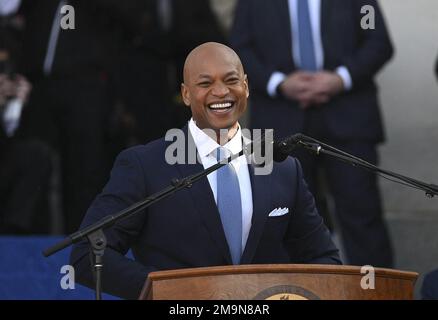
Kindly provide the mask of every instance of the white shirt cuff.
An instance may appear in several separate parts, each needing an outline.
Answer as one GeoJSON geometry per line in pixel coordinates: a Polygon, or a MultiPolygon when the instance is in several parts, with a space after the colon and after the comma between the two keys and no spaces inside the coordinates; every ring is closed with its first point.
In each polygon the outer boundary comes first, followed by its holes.
{"type": "Polygon", "coordinates": [[[341,66],[336,69],[336,73],[341,77],[343,81],[344,87],[346,91],[351,90],[351,89],[353,85],[352,81],[351,76],[348,70],[345,66],[341,66]]]}
{"type": "Polygon", "coordinates": [[[0,16],[8,16],[16,13],[17,12],[21,2],[21,0],[4,0],[0,1],[0,16]]]}
{"type": "Polygon", "coordinates": [[[278,86],[286,77],[287,76],[283,73],[279,72],[274,72],[271,76],[268,82],[267,86],[267,90],[268,94],[272,97],[276,97],[277,96],[276,91],[278,86]]]}

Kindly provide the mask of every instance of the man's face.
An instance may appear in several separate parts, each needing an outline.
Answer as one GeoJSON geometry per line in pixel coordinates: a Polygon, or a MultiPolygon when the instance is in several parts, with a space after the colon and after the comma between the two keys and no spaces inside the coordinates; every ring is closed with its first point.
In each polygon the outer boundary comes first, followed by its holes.
{"type": "Polygon", "coordinates": [[[187,65],[185,71],[184,83],[182,86],[182,96],[185,104],[191,108],[193,118],[200,129],[209,128],[216,130],[233,128],[237,126],[237,121],[246,109],[249,93],[247,79],[240,62],[237,57],[226,50],[216,48],[210,49],[207,48],[196,54],[187,65]]]}

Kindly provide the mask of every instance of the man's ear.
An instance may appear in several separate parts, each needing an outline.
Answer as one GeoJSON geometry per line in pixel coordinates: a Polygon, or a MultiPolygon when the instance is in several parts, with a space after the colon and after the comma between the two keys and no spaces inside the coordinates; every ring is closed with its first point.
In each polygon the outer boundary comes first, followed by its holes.
{"type": "Polygon", "coordinates": [[[188,107],[190,107],[191,102],[190,98],[190,94],[188,89],[183,82],[181,85],[181,94],[184,104],[188,107]]]}
{"type": "Polygon", "coordinates": [[[246,98],[250,97],[249,96],[249,87],[248,78],[246,74],[245,74],[244,78],[244,82],[246,91],[246,98]]]}

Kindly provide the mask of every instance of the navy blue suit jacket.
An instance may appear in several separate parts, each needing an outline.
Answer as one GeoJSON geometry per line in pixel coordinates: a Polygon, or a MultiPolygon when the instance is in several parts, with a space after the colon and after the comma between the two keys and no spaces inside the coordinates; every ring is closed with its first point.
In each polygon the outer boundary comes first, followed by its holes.
{"type": "MultiPolygon", "coordinates": [[[[331,135],[335,138],[344,140],[361,139],[376,142],[382,141],[384,137],[377,97],[377,91],[373,77],[392,56],[393,50],[382,15],[376,0],[321,0],[321,33],[324,56],[324,70],[333,70],[342,65],[347,67],[353,81],[353,89],[338,96],[322,107],[324,118],[331,135]],[[361,7],[368,4],[375,8],[375,30],[362,30],[361,25],[361,7]]],[[[293,60],[291,27],[288,0],[239,0],[230,42],[241,58],[250,81],[251,95],[251,127],[256,128],[275,128],[277,137],[281,137],[303,131],[305,124],[305,113],[296,102],[280,98],[271,98],[267,92],[267,84],[273,72],[278,71],[288,74],[297,70],[293,60]]]]}
{"type": "MultiPolygon", "coordinates": [[[[228,247],[217,207],[208,180],[204,178],[193,185],[153,205],[143,212],[118,223],[105,231],[108,242],[104,260],[105,264],[103,282],[105,291],[126,298],[137,298],[149,272],[157,270],[207,266],[215,266],[232,264],[228,247]],[[131,247],[136,262],[123,257],[131,247]]],[[[284,162],[275,164],[271,175],[254,175],[254,168],[249,165],[252,189],[253,205],[252,227],[241,260],[241,264],[295,263],[340,264],[338,251],[332,242],[329,233],[315,207],[314,200],[303,179],[301,168],[297,160],[289,158],[284,162]],[[269,213],[277,207],[289,207],[289,214],[277,217],[268,217],[269,213]]],[[[111,173],[111,178],[101,193],[92,204],[87,213],[81,227],[91,224],[108,215],[113,214],[146,197],[168,186],[173,178],[182,178],[203,170],[202,165],[167,164],[164,157],[166,148],[171,143],[161,139],[148,144],[127,149],[118,156],[111,173]]],[[[92,277],[89,269],[88,244],[83,242],[74,246],[70,260],[76,269],[76,280],[92,287],[92,277]]]]}

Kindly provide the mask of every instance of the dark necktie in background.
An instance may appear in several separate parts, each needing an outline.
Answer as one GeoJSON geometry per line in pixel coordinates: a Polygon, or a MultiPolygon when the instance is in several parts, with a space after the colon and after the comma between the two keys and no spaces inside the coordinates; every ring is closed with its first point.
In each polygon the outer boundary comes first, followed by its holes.
{"type": "Polygon", "coordinates": [[[301,69],[308,71],[317,71],[316,62],[315,49],[314,45],[310,15],[309,9],[308,0],[297,0],[298,22],[299,44],[300,50],[301,69]]]}

